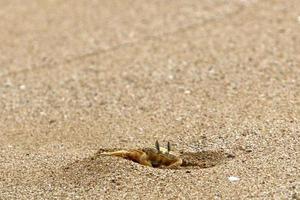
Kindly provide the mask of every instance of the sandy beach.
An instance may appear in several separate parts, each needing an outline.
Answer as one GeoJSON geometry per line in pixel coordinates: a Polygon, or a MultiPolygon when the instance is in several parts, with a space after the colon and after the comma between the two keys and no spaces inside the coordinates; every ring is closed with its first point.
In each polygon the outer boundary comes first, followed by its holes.
{"type": "Polygon", "coordinates": [[[0,0],[0,199],[300,199],[300,9],[300,1],[296,0],[219,0],[187,1],[101,0],[97,1],[45,0],[0,0]],[[107,150],[152,147],[157,139],[163,146],[169,141],[175,151],[188,153],[197,152],[204,163],[198,166],[175,169],[161,169],[148,167],[120,158],[101,156],[99,152],[107,150]]]}

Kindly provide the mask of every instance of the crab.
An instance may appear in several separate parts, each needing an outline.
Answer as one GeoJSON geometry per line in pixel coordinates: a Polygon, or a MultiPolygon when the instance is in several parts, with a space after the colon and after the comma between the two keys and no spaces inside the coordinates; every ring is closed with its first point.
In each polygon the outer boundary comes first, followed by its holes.
{"type": "Polygon", "coordinates": [[[159,141],[155,141],[155,148],[144,148],[140,149],[122,150],[110,152],[102,152],[101,155],[114,156],[119,157],[136,162],[142,165],[157,168],[177,168],[181,166],[184,162],[183,160],[178,153],[171,151],[171,145],[169,141],[167,144],[167,148],[164,148],[160,147],[159,141]]]}
{"type": "Polygon", "coordinates": [[[167,148],[160,147],[159,141],[155,141],[155,148],[145,148],[125,150],[121,150],[115,151],[116,150],[106,151],[100,150],[99,154],[103,156],[113,156],[120,157],[125,159],[130,160],[145,166],[157,168],[168,169],[180,169],[189,168],[193,169],[198,168],[205,168],[212,167],[228,159],[235,158],[234,154],[226,153],[222,150],[216,151],[208,151],[192,152],[178,151],[180,152],[171,151],[171,145],[169,141],[167,144],[167,148]]]}

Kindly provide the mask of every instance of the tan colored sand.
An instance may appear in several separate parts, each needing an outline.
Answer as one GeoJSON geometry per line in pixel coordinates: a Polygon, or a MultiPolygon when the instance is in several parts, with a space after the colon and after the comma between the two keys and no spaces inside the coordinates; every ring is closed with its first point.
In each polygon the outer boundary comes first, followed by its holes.
{"type": "Polygon", "coordinates": [[[0,186],[0,199],[201,199],[300,199],[300,55],[300,1],[261,0],[203,1],[112,1],[32,0],[28,1],[0,0],[0,186]],[[96,156],[99,149],[145,147],[152,146],[157,138],[163,143],[170,141],[176,149],[187,152],[226,151],[231,158],[213,167],[197,169],[167,170],[145,167],[132,162],[116,158],[96,156]],[[239,181],[229,182],[229,176],[239,177],[239,181]]]}

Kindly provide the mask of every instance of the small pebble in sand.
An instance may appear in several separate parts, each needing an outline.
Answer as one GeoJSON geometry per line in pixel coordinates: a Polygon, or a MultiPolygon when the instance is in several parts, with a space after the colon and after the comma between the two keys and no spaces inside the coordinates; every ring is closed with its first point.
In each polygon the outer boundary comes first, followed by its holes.
{"type": "Polygon", "coordinates": [[[177,119],[176,117],[176,121],[182,121],[182,117],[178,117],[177,119]]]}
{"type": "Polygon", "coordinates": [[[4,84],[5,87],[11,87],[13,85],[11,81],[9,80],[7,80],[4,84]]]}
{"type": "Polygon", "coordinates": [[[240,180],[240,178],[236,176],[229,176],[228,179],[230,182],[236,182],[240,180]]]}
{"type": "Polygon", "coordinates": [[[25,90],[26,88],[26,86],[25,85],[21,85],[20,88],[21,90],[25,90]]]}
{"type": "Polygon", "coordinates": [[[42,111],[41,113],[40,111],[40,115],[45,116],[46,116],[46,113],[42,111]]]}

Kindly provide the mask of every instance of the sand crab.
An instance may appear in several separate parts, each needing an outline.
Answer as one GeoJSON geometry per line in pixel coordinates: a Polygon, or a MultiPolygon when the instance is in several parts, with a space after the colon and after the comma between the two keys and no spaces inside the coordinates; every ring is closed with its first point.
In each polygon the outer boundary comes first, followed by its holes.
{"type": "Polygon", "coordinates": [[[115,156],[124,158],[138,163],[142,165],[148,166],[156,168],[176,168],[180,166],[184,163],[182,159],[179,154],[176,153],[171,151],[171,146],[169,141],[167,144],[167,148],[161,148],[159,143],[160,142],[156,141],[155,146],[155,148],[144,148],[140,149],[122,150],[110,152],[104,152],[100,154],[102,155],[115,156]]]}

